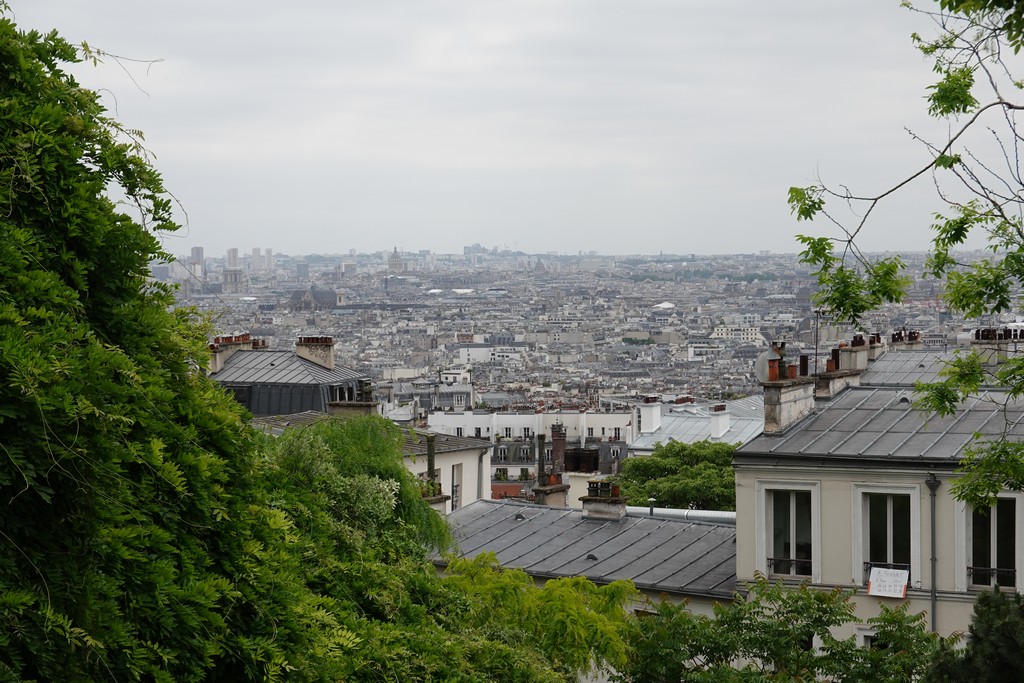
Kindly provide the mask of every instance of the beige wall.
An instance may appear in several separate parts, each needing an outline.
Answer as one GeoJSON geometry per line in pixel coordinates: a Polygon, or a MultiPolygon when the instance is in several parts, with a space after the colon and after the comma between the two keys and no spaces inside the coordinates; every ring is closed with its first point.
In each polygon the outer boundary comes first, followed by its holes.
{"type": "MultiPolygon", "coordinates": [[[[927,472],[890,469],[869,471],[861,469],[811,469],[778,467],[756,467],[743,465],[736,468],[737,498],[737,575],[741,583],[752,579],[756,572],[766,572],[768,536],[765,491],[770,488],[801,488],[812,492],[812,583],[828,587],[834,586],[857,587],[857,613],[861,620],[878,615],[880,603],[896,606],[904,600],[867,596],[863,572],[863,540],[860,507],[863,493],[877,491],[907,492],[911,494],[911,576],[907,596],[911,612],[930,611],[932,580],[930,565],[931,550],[931,523],[929,490],[926,484],[927,472]]],[[[935,629],[944,634],[967,630],[977,589],[969,587],[967,574],[968,512],[964,505],[951,498],[949,473],[935,472],[941,482],[936,497],[936,581],[937,601],[935,629]]],[[[1021,534],[1024,505],[1017,501],[1017,567],[1021,569],[1021,534]]]]}

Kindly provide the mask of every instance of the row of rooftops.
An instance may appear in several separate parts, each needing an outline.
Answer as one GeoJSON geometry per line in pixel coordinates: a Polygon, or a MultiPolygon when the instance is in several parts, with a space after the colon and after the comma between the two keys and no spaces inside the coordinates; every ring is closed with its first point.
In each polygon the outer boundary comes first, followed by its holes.
{"type": "MultiPolygon", "coordinates": [[[[944,416],[915,409],[915,385],[941,381],[940,370],[957,354],[924,350],[912,334],[894,336],[886,351],[871,358],[870,349],[882,341],[878,340],[866,348],[870,358],[863,367],[827,372],[817,376],[765,382],[765,432],[737,450],[736,464],[817,463],[824,467],[892,467],[955,468],[966,454],[968,448],[987,435],[1008,437],[1012,440],[1024,440],[1024,401],[1012,397],[1005,387],[989,386],[957,407],[953,414],[944,416]]],[[[997,364],[1015,352],[1018,343],[1024,344],[1024,337],[1000,329],[979,331],[973,346],[987,364],[997,364]]]]}
{"type": "MultiPolygon", "coordinates": [[[[735,464],[783,464],[790,462],[823,467],[876,467],[894,464],[903,468],[956,467],[977,433],[1006,433],[1012,438],[1024,438],[1024,403],[1010,399],[1005,389],[991,387],[965,403],[951,416],[930,415],[914,410],[913,384],[937,380],[940,367],[954,355],[924,350],[910,334],[887,345],[873,334],[870,339],[849,345],[843,359],[851,365],[812,376],[787,377],[765,383],[766,414],[770,406],[790,408],[785,424],[754,439],[737,451],[735,464]],[[864,354],[863,368],[856,354],[864,354]]],[[[622,506],[622,515],[593,517],[583,511],[523,504],[507,501],[478,501],[449,516],[464,555],[471,557],[485,550],[495,552],[502,565],[520,567],[539,579],[579,574],[600,582],[629,578],[644,591],[727,599],[735,589],[735,526],[703,520],[682,520],[625,513],[624,500],[596,501],[606,506],[622,506]]],[[[996,363],[1010,352],[1015,338],[998,334],[977,343],[988,362],[996,363]]],[[[481,445],[475,439],[441,436],[453,448],[481,445]]],[[[722,413],[713,406],[704,409],[711,413],[722,413]]],[[[675,410],[697,409],[684,404],[675,410]]],[[[730,413],[744,412],[738,404],[730,413]]],[[[287,425],[266,425],[272,430],[287,425]]]]}
{"type": "MultiPolygon", "coordinates": [[[[876,349],[866,366],[766,382],[766,402],[807,404],[807,411],[792,410],[789,424],[756,437],[736,451],[736,465],[783,465],[788,462],[815,467],[883,467],[916,468],[956,467],[977,434],[1004,434],[1011,439],[1024,440],[1024,401],[1012,399],[1004,388],[989,387],[960,406],[952,416],[931,415],[914,409],[914,383],[938,381],[940,368],[955,355],[924,350],[912,334],[892,336],[888,345],[875,335],[851,348],[876,349]]],[[[616,518],[592,518],[584,511],[530,505],[510,500],[480,501],[449,515],[462,554],[470,558],[484,551],[494,552],[502,566],[519,567],[538,579],[580,575],[600,583],[627,578],[648,594],[664,593],[706,599],[728,599],[736,589],[736,521],[668,519],[634,509],[616,518]]],[[[977,349],[992,364],[1007,356],[1015,344],[1013,335],[979,339],[977,349]]]]}

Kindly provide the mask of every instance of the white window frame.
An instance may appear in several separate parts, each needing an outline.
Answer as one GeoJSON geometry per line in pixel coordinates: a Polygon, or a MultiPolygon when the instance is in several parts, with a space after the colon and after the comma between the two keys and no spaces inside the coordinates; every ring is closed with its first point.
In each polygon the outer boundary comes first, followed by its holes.
{"type": "Polygon", "coordinates": [[[855,641],[858,648],[870,648],[873,641],[876,637],[876,629],[872,626],[859,625],[855,627],[855,641]]]}
{"type": "Polygon", "coordinates": [[[852,554],[851,576],[854,584],[861,586],[866,585],[864,563],[867,556],[867,538],[868,526],[865,522],[866,515],[865,508],[867,504],[866,494],[910,495],[910,585],[915,588],[921,588],[926,568],[921,560],[921,484],[900,484],[854,483],[852,487],[852,554]]]}
{"type": "Polygon", "coordinates": [[[756,560],[755,565],[758,571],[766,577],[783,578],[789,576],[794,579],[807,580],[817,584],[822,582],[822,547],[820,495],[820,481],[778,480],[756,480],[755,485],[755,521],[756,539],[755,544],[756,560]],[[809,491],[811,495],[811,575],[777,575],[769,573],[768,560],[768,546],[772,531],[769,525],[771,518],[767,505],[768,491],[809,491]]]}
{"type": "MultiPolygon", "coordinates": [[[[986,586],[978,586],[971,583],[966,568],[972,564],[971,552],[972,542],[970,519],[972,515],[972,509],[964,503],[957,501],[955,522],[955,559],[957,571],[954,581],[954,589],[959,592],[968,592],[986,590],[986,586]]],[[[1016,590],[1024,593],[1024,493],[1018,492],[1003,491],[996,497],[1015,499],[1015,538],[1016,590]]]]}

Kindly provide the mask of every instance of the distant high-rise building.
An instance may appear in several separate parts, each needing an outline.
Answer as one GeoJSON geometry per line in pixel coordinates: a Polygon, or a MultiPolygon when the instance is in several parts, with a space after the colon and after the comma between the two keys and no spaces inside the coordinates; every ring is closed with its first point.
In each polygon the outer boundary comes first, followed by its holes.
{"type": "Polygon", "coordinates": [[[259,247],[254,247],[252,250],[252,255],[250,265],[250,271],[257,271],[262,270],[262,262],[261,251],[259,247]]]}
{"type": "Polygon", "coordinates": [[[205,274],[205,268],[204,249],[200,246],[196,246],[191,249],[191,253],[189,261],[189,270],[197,277],[203,277],[205,274]]]}
{"type": "Polygon", "coordinates": [[[239,268],[239,253],[237,248],[228,248],[226,255],[226,268],[231,269],[235,269],[239,268]]]}
{"type": "Polygon", "coordinates": [[[273,250],[270,248],[266,248],[265,252],[265,256],[264,265],[267,270],[274,271],[274,261],[273,250]]]}
{"type": "Polygon", "coordinates": [[[309,279],[310,267],[308,263],[297,263],[296,266],[296,275],[297,279],[304,281],[309,279]]]}

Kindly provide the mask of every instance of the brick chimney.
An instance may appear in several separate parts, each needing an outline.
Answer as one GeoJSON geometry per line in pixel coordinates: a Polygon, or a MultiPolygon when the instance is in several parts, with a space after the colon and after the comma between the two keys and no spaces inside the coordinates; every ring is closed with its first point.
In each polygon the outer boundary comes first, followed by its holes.
{"type": "Polygon", "coordinates": [[[781,433],[813,411],[815,407],[815,381],[813,377],[799,377],[792,379],[764,382],[764,430],[765,434],[781,433]]]}
{"type": "Polygon", "coordinates": [[[536,504],[559,508],[568,507],[568,493],[570,486],[567,482],[567,475],[563,474],[564,468],[565,440],[565,427],[557,422],[552,428],[552,460],[550,472],[545,472],[545,434],[537,433],[538,477],[537,484],[532,488],[536,504]]]}
{"type": "Polygon", "coordinates": [[[869,339],[869,353],[868,358],[872,361],[880,357],[885,352],[887,347],[885,337],[880,333],[873,333],[869,339]]]}
{"type": "Polygon", "coordinates": [[[1011,344],[1015,349],[1019,341],[1019,334],[1016,340],[1013,335],[1017,330],[1007,330],[992,328],[983,328],[975,331],[975,338],[971,343],[972,350],[978,355],[982,364],[989,367],[998,365],[1007,359],[1011,354],[1011,344]]]}
{"type": "Polygon", "coordinates": [[[542,478],[545,474],[545,460],[546,456],[545,443],[545,434],[541,433],[536,434],[537,444],[537,450],[538,476],[542,478]]]}
{"type": "Polygon", "coordinates": [[[842,345],[839,349],[839,362],[837,368],[839,370],[852,370],[861,371],[867,368],[869,357],[869,347],[863,335],[857,333],[848,345],[842,345]]]}
{"type": "Polygon", "coordinates": [[[607,481],[591,480],[588,484],[588,495],[581,497],[584,519],[614,521],[620,521],[626,517],[626,499],[619,495],[618,486],[607,481]]]}
{"type": "Polygon", "coordinates": [[[841,342],[838,347],[831,350],[831,358],[827,361],[826,372],[816,375],[815,397],[820,400],[830,400],[850,386],[860,386],[860,375],[867,366],[872,356],[873,350],[885,349],[884,345],[868,342],[862,335],[858,335],[851,343],[841,342]]]}
{"type": "Polygon", "coordinates": [[[710,437],[714,439],[722,438],[729,431],[731,418],[726,405],[723,403],[714,405],[711,409],[711,424],[710,437]]]}
{"type": "Polygon", "coordinates": [[[566,432],[565,426],[561,422],[551,425],[552,439],[552,472],[557,473],[565,472],[566,432]]]}
{"type": "Polygon", "coordinates": [[[227,335],[214,337],[213,341],[209,346],[211,354],[209,373],[214,374],[222,370],[226,361],[236,352],[242,350],[249,350],[253,349],[253,341],[249,334],[242,334],[238,335],[227,335]]]}
{"type": "Polygon", "coordinates": [[[295,350],[297,356],[310,361],[327,369],[333,370],[335,366],[334,347],[334,338],[329,336],[302,336],[297,339],[295,350]]]}
{"type": "Polygon", "coordinates": [[[638,415],[640,428],[639,430],[640,434],[649,434],[655,432],[660,426],[662,414],[660,399],[656,396],[644,396],[638,410],[638,415]]]}

